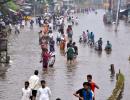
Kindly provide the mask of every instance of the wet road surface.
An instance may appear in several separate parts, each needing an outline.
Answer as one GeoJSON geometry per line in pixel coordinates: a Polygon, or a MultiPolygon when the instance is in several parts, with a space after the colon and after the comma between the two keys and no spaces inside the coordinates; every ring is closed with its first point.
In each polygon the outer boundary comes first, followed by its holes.
{"type": "Polygon", "coordinates": [[[130,55],[129,50],[130,52],[130,40],[129,42],[130,34],[130,25],[126,25],[123,21],[121,21],[119,26],[119,30],[116,34],[114,31],[114,25],[112,26],[104,26],[103,21],[102,23],[102,18],[104,11],[100,10],[99,10],[97,16],[93,13],[92,13],[88,15],[83,14],[79,14],[79,24],[78,26],[74,26],[73,31],[74,29],[74,41],[76,41],[79,48],[79,55],[77,60],[77,64],[74,66],[68,67],[66,63],[66,57],[62,56],[59,52],[59,49],[56,45],[56,62],[54,66],[54,68],[49,68],[49,71],[46,73],[42,71],[42,65],[39,63],[40,59],[41,50],[38,44],[38,33],[40,29],[36,26],[33,30],[28,29],[30,28],[23,29],[19,35],[12,34],[10,37],[9,49],[9,53],[11,57],[11,63],[6,67],[9,67],[7,71],[0,76],[0,100],[17,100],[21,98],[21,89],[24,85],[24,81],[28,80],[29,78],[33,73],[36,68],[40,71],[40,75],[39,75],[41,79],[45,79],[47,82],[52,91],[52,96],[51,100],[55,100],[58,97],[62,98],[62,100],[76,100],[76,99],[73,95],[74,91],[75,91],[80,88],[82,88],[82,83],[87,80],[86,79],[86,75],[88,74],[92,74],[93,76],[93,80],[100,86],[100,90],[96,90],[96,100],[105,100],[110,96],[115,85],[115,76],[112,80],[109,70],[110,66],[110,64],[115,64],[115,68],[117,73],[120,68],[122,73],[124,73],[126,80],[125,85],[125,89],[123,95],[123,100],[128,100],[129,97],[130,99],[130,93],[129,95],[130,86],[127,84],[130,84],[130,78],[129,80],[130,72],[130,67],[129,69],[130,64],[128,60],[128,56],[130,55]],[[105,51],[104,51],[100,54],[93,49],[86,45],[80,44],[78,42],[80,33],[82,35],[82,31],[86,31],[88,29],[94,32],[95,36],[95,40],[98,40],[99,36],[103,38],[103,47],[105,46],[107,39],[108,41],[109,39],[112,44],[113,49],[111,54],[107,55],[105,51]]]}

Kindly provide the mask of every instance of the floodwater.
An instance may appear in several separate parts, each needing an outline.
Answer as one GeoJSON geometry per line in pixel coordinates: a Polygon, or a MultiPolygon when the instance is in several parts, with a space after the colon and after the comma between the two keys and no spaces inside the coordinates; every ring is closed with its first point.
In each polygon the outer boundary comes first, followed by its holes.
{"type": "Polygon", "coordinates": [[[29,78],[33,73],[36,68],[40,71],[39,77],[46,80],[48,85],[51,89],[52,91],[52,95],[51,100],[55,100],[58,97],[62,98],[62,100],[79,100],[73,96],[73,94],[77,89],[82,88],[82,83],[87,80],[86,79],[86,75],[88,74],[92,74],[93,76],[93,80],[99,85],[100,89],[96,91],[96,100],[107,100],[107,99],[111,94],[116,82],[115,77],[112,78],[109,70],[110,66],[110,64],[115,64],[115,68],[116,72],[118,72],[120,68],[121,72],[125,75],[125,86],[122,100],[128,100],[129,97],[130,99],[130,93],[129,95],[130,86],[127,84],[130,84],[130,78],[129,80],[130,74],[130,63],[128,60],[130,48],[130,40],[129,42],[130,34],[130,25],[125,24],[122,20],[118,28],[118,32],[114,33],[114,25],[110,26],[105,26],[102,21],[102,17],[104,13],[104,11],[103,10],[99,10],[97,15],[93,14],[95,13],[90,13],[89,15],[83,14],[74,15],[79,17],[79,25],[73,27],[74,35],[74,41],[76,41],[79,48],[79,53],[77,61],[77,64],[74,66],[67,66],[66,61],[66,57],[62,56],[59,52],[59,47],[56,46],[56,62],[54,66],[54,68],[49,68],[48,72],[46,72],[46,73],[42,71],[42,65],[39,63],[40,59],[41,50],[38,44],[38,36],[39,38],[38,33],[40,29],[36,25],[33,30],[28,29],[30,28],[23,29],[19,35],[12,34],[10,37],[9,42],[9,54],[11,57],[11,63],[5,67],[1,67],[0,69],[3,70],[7,69],[7,71],[0,71],[0,73],[3,72],[0,76],[0,100],[19,100],[21,97],[21,89],[24,85],[24,81],[28,80],[29,78]],[[108,41],[109,39],[112,44],[113,49],[111,53],[112,54],[106,54],[105,50],[100,53],[97,52],[93,49],[86,45],[78,43],[79,35],[82,34],[82,31],[86,31],[88,29],[94,32],[95,36],[95,40],[99,40],[97,39],[101,37],[103,38],[103,47],[105,46],[107,39],[108,41]]]}

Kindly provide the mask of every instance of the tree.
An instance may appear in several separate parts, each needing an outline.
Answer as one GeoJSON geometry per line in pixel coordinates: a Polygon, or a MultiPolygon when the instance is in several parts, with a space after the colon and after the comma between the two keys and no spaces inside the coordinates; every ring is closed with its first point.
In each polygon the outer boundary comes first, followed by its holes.
{"type": "Polygon", "coordinates": [[[16,12],[19,8],[20,10],[20,7],[12,1],[8,2],[7,3],[7,4],[9,8],[15,10],[16,12]]]}

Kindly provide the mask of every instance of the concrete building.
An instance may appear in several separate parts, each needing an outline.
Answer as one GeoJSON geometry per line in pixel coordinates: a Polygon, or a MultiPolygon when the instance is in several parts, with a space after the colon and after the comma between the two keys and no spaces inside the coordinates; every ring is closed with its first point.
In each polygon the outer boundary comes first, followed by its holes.
{"type": "Polygon", "coordinates": [[[130,0],[126,0],[126,3],[130,3],[130,0]]]}
{"type": "Polygon", "coordinates": [[[63,4],[66,5],[73,5],[74,4],[74,0],[63,0],[63,4]]]}
{"type": "Polygon", "coordinates": [[[75,3],[74,0],[63,0],[63,6],[66,8],[74,7],[75,3]]]}

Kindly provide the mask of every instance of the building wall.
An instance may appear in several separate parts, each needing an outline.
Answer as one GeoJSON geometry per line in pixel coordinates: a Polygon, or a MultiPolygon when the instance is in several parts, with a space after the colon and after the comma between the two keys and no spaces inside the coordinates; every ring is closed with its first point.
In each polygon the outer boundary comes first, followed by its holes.
{"type": "Polygon", "coordinates": [[[103,0],[94,0],[92,1],[96,4],[102,4],[103,2],[103,0]]]}
{"type": "Polygon", "coordinates": [[[130,0],[127,0],[127,3],[130,3],[130,0]]]}
{"type": "MultiPolygon", "coordinates": [[[[113,8],[112,6],[112,8],[115,10],[117,10],[119,0],[113,0],[112,3],[113,8]]],[[[127,3],[127,0],[121,0],[121,8],[119,9],[124,9],[127,3]]],[[[130,0],[129,0],[129,1],[130,1],[130,0]]]]}
{"type": "Polygon", "coordinates": [[[63,4],[66,5],[70,5],[74,4],[74,0],[63,0],[63,4]]]}

